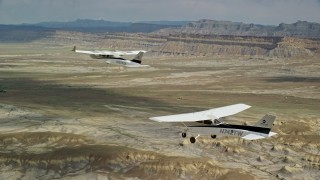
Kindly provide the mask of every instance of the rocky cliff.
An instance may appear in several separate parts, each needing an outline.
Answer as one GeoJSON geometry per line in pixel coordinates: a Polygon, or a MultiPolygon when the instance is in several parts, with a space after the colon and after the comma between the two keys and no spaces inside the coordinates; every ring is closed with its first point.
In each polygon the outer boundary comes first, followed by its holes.
{"type": "Polygon", "coordinates": [[[277,47],[267,52],[268,57],[269,56],[286,57],[305,56],[311,56],[315,54],[319,54],[320,46],[320,40],[302,39],[297,38],[283,37],[281,41],[277,43],[277,47]]]}
{"type": "Polygon", "coordinates": [[[292,24],[288,24],[282,23],[277,26],[264,25],[252,24],[247,24],[240,22],[223,21],[207,20],[202,20],[191,22],[179,28],[172,28],[162,29],[156,33],[165,34],[192,34],[215,35],[226,35],[249,36],[267,36],[280,37],[289,36],[293,37],[314,38],[320,38],[320,23],[312,23],[304,21],[299,21],[292,24]]]}
{"type": "MultiPolygon", "coordinates": [[[[51,28],[42,28],[22,26],[0,26],[0,41],[5,42],[33,42],[60,45],[75,45],[89,49],[144,49],[149,51],[147,56],[199,56],[228,55],[248,55],[252,56],[256,55],[274,57],[286,57],[309,56],[319,55],[320,51],[320,39],[314,38],[303,38],[306,36],[318,37],[320,34],[320,28],[319,24],[300,21],[293,24],[281,24],[278,26],[265,26],[252,24],[236,23],[225,21],[202,20],[195,22],[191,22],[180,28],[167,28],[151,33],[128,33],[120,32],[114,33],[106,32],[94,33],[49,29],[51,28]]],[[[142,26],[146,29],[153,29],[153,26],[139,24],[137,28],[142,26]]]]}
{"type": "Polygon", "coordinates": [[[34,42],[65,45],[77,45],[81,48],[92,49],[144,49],[148,51],[147,56],[212,56],[216,55],[233,56],[243,55],[256,56],[282,57],[291,58],[289,57],[313,56],[318,55],[320,51],[320,39],[311,39],[288,37],[273,37],[245,36],[223,35],[175,34],[164,35],[145,33],[107,33],[95,34],[76,32],[58,31],[53,35],[51,35],[34,42]]]}

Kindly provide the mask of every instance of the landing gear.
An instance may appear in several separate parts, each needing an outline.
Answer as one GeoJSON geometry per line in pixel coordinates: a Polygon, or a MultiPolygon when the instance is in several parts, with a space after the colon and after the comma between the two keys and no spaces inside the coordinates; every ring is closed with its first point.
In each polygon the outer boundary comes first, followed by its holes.
{"type": "Polygon", "coordinates": [[[186,133],[184,132],[181,134],[184,139],[186,137],[186,133]]]}
{"type": "Polygon", "coordinates": [[[190,137],[190,141],[191,143],[195,143],[197,138],[200,137],[199,133],[196,137],[192,137],[194,136],[190,137]]]}
{"type": "Polygon", "coordinates": [[[218,136],[216,135],[211,135],[211,138],[214,139],[218,136]]]}
{"type": "Polygon", "coordinates": [[[190,137],[190,141],[191,143],[195,143],[196,142],[196,138],[194,137],[190,137]]]}

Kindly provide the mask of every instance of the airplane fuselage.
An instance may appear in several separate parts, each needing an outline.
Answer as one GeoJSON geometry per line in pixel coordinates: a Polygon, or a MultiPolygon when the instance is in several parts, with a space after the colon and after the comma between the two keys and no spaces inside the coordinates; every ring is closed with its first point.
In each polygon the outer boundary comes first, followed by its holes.
{"type": "Polygon", "coordinates": [[[90,57],[94,59],[109,59],[110,57],[110,59],[114,56],[106,55],[99,55],[91,54],[90,57]]]}
{"type": "Polygon", "coordinates": [[[94,59],[106,60],[105,62],[108,64],[122,65],[127,66],[133,67],[136,66],[143,66],[138,63],[131,61],[133,60],[129,60],[122,58],[115,58],[114,56],[110,55],[100,55],[90,54],[90,57],[94,59]]]}
{"type": "Polygon", "coordinates": [[[243,137],[253,133],[260,136],[267,137],[268,137],[270,130],[271,129],[261,127],[249,126],[238,125],[224,124],[221,124],[217,125],[211,125],[191,126],[187,126],[188,128],[191,132],[198,132],[199,135],[209,135],[218,137],[227,136],[243,137]]]}
{"type": "Polygon", "coordinates": [[[105,61],[109,64],[123,65],[127,67],[150,67],[147,65],[141,65],[143,53],[144,54],[146,51],[142,50],[134,51],[104,51],[96,50],[92,51],[82,50],[77,50],[76,47],[75,45],[72,51],[78,53],[89,54],[90,57],[94,59],[100,59],[107,60],[105,61]]]}

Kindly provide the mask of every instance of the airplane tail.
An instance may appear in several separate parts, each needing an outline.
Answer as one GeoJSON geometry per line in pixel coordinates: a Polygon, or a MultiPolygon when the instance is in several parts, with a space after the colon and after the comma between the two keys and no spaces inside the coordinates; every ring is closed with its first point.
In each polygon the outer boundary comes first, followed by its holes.
{"type": "Polygon", "coordinates": [[[144,52],[140,52],[130,61],[141,64],[142,60],[142,59],[144,52]]]}
{"type": "Polygon", "coordinates": [[[76,47],[75,45],[71,51],[75,52],[76,51],[76,47]]]}
{"type": "Polygon", "coordinates": [[[262,133],[266,135],[263,135],[259,134],[251,133],[240,138],[242,138],[248,140],[253,140],[262,139],[266,138],[271,137],[277,134],[278,133],[272,132],[271,131],[272,126],[273,128],[273,124],[276,118],[276,116],[268,114],[266,114],[263,118],[256,123],[254,127],[268,128],[266,129],[268,129],[266,133],[262,133]]]}
{"type": "Polygon", "coordinates": [[[261,118],[255,125],[257,127],[269,128],[270,130],[273,126],[273,124],[276,118],[276,116],[268,114],[267,114],[261,118]]]}

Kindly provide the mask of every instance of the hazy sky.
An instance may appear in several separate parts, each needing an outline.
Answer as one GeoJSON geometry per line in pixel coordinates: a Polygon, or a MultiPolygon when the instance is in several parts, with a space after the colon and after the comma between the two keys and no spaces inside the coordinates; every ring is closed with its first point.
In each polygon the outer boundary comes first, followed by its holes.
{"type": "Polygon", "coordinates": [[[0,24],[8,24],[33,23],[47,21],[72,21],[78,19],[100,19],[114,21],[130,22],[162,20],[197,20],[201,19],[224,20],[239,22],[265,24],[276,25],[282,22],[287,23],[292,23],[301,20],[320,23],[320,0],[0,0],[0,24]]]}

